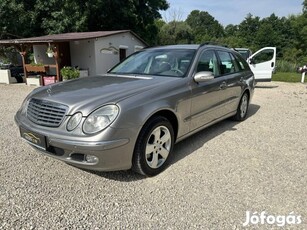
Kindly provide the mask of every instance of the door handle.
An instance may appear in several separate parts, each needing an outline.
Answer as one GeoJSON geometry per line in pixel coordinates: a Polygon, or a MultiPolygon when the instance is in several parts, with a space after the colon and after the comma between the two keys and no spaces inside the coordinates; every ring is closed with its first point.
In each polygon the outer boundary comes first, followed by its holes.
{"type": "Polygon", "coordinates": [[[227,86],[226,82],[224,81],[223,81],[220,86],[219,89],[221,90],[226,88],[227,86]]]}
{"type": "Polygon", "coordinates": [[[241,84],[244,80],[244,78],[242,76],[240,79],[241,84]]]}

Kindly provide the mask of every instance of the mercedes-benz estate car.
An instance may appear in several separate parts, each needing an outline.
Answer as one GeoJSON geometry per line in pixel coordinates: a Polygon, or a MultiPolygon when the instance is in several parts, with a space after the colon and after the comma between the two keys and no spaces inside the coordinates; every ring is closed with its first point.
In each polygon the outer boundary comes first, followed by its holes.
{"type": "Polygon", "coordinates": [[[26,98],[16,115],[15,120],[20,130],[21,137],[36,149],[47,155],[81,168],[101,171],[124,170],[132,168],[136,172],[149,176],[153,176],[165,169],[171,159],[174,144],[217,122],[230,117],[240,122],[246,118],[250,102],[254,92],[255,80],[254,75],[246,61],[236,51],[223,47],[204,44],[202,45],[178,45],[149,48],[135,53],[130,56],[103,75],[83,78],[58,83],[34,89],[26,98]]]}

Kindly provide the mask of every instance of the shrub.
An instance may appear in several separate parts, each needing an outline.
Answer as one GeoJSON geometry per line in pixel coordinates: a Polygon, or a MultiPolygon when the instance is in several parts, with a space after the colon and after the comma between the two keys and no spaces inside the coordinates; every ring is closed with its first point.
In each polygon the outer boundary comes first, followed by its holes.
{"type": "Polygon", "coordinates": [[[62,71],[60,71],[63,78],[63,79],[68,80],[78,78],[80,73],[79,69],[73,67],[67,66],[64,67],[60,70],[62,71]]]}
{"type": "Polygon", "coordinates": [[[276,67],[276,71],[281,72],[296,72],[297,67],[295,63],[290,63],[292,62],[281,60],[277,60],[276,67]]]}

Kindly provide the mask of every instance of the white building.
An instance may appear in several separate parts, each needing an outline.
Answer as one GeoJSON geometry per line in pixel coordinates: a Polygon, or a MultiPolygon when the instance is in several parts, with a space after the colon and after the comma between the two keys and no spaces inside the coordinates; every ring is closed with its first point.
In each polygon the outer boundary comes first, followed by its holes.
{"type": "Polygon", "coordinates": [[[33,47],[34,61],[37,64],[46,67],[39,71],[42,75],[55,76],[56,81],[61,81],[60,69],[67,66],[79,67],[83,75],[94,75],[106,73],[109,69],[127,56],[147,46],[147,44],[138,36],[130,30],[122,30],[118,31],[108,31],[86,32],[67,33],[20,39],[10,40],[1,40],[0,45],[13,45],[20,53],[23,59],[24,74],[27,78],[29,74],[38,70],[32,68],[38,67],[26,63],[26,55],[33,47]],[[53,56],[48,57],[47,52],[48,47],[51,48],[53,56]]]}

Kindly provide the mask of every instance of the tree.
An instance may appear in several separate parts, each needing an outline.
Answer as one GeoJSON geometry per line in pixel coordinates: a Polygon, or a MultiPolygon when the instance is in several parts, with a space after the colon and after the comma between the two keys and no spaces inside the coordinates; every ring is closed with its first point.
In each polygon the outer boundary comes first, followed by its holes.
{"type": "Polygon", "coordinates": [[[292,48],[292,47],[294,36],[293,32],[290,25],[288,21],[285,17],[281,18],[277,17],[275,14],[271,14],[270,16],[261,20],[259,26],[257,33],[255,35],[255,42],[257,47],[255,48],[259,49],[266,46],[272,46],[277,47],[278,52],[277,53],[277,57],[283,58],[283,52],[286,47],[292,48]]]}
{"type": "Polygon", "coordinates": [[[229,36],[236,36],[238,32],[238,28],[239,29],[237,25],[230,24],[226,26],[224,30],[225,35],[226,37],[229,36]]]}
{"type": "Polygon", "coordinates": [[[222,25],[213,17],[207,12],[203,11],[195,10],[188,15],[186,22],[192,29],[195,40],[196,43],[200,43],[206,41],[211,40],[215,38],[223,37],[224,35],[224,30],[222,25]]]}
{"type": "Polygon", "coordinates": [[[306,63],[307,61],[307,13],[301,15],[291,16],[290,19],[291,25],[294,31],[295,37],[293,41],[295,41],[293,43],[296,49],[297,49],[297,53],[299,54],[297,58],[298,60],[298,62],[306,63]]]}
{"type": "Polygon", "coordinates": [[[171,22],[163,25],[160,30],[159,35],[159,41],[161,45],[174,44],[188,44],[192,42],[193,38],[192,30],[190,26],[186,23],[182,21],[173,21],[171,22]]]}
{"type": "Polygon", "coordinates": [[[161,18],[160,11],[166,10],[169,6],[166,0],[130,0],[126,1],[118,0],[52,0],[48,1],[42,0],[1,0],[0,5],[0,34],[1,38],[22,37],[37,36],[54,33],[77,32],[82,31],[113,30],[129,29],[135,32],[150,43],[154,43],[158,30],[155,24],[156,19],[161,18]]]}
{"type": "Polygon", "coordinates": [[[42,25],[41,23],[42,28],[46,34],[55,34],[69,32],[74,32],[89,31],[87,25],[87,21],[88,17],[86,12],[87,6],[86,2],[84,1],[64,0],[66,1],[53,0],[51,1],[37,0],[34,8],[35,10],[35,15],[37,15],[37,18],[42,18],[42,25]]]}
{"type": "Polygon", "coordinates": [[[0,3],[0,39],[12,38],[16,38],[28,36],[31,34],[37,35],[36,32],[40,30],[39,24],[34,18],[33,14],[31,14],[29,10],[30,10],[32,6],[32,10],[36,0],[30,0],[25,3],[18,1],[5,0],[1,0],[0,3]]]}
{"type": "Polygon", "coordinates": [[[257,33],[259,29],[260,25],[260,19],[259,17],[255,17],[251,14],[248,14],[244,20],[238,25],[238,36],[243,40],[244,44],[244,46],[249,48],[253,50],[256,50],[258,46],[256,42],[255,41],[255,36],[257,33]]]}

